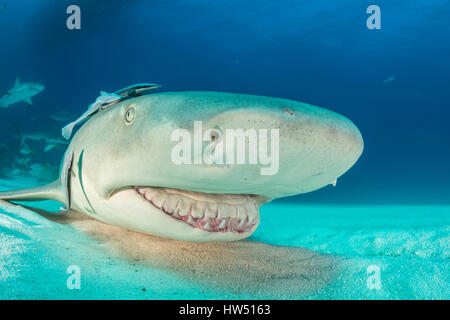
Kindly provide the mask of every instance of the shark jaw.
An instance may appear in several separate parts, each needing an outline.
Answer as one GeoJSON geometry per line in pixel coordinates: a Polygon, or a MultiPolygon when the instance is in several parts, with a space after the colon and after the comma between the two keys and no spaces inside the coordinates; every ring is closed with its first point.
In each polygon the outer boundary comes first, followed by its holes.
{"type": "Polygon", "coordinates": [[[182,222],[193,228],[212,233],[233,233],[242,234],[253,232],[259,223],[258,196],[234,194],[218,194],[197,192],[177,189],[152,187],[132,187],[141,199],[164,214],[169,216],[174,219],[182,222]]]}

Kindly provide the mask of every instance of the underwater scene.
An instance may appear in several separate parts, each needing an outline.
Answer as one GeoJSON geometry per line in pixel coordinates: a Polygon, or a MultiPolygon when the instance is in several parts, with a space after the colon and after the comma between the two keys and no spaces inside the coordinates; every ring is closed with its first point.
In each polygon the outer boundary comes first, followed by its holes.
{"type": "Polygon", "coordinates": [[[0,0],[0,299],[141,299],[158,300],[243,299],[446,300],[450,298],[450,23],[449,0],[344,0],[340,1],[266,0],[170,0],[0,0]]]}

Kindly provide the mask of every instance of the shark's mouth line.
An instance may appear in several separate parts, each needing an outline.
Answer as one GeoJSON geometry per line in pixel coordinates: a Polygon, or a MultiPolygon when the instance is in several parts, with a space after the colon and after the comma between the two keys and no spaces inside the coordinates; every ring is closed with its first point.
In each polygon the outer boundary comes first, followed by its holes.
{"type": "Polygon", "coordinates": [[[182,221],[195,228],[210,232],[232,232],[241,233],[248,232],[258,224],[259,220],[259,212],[257,202],[254,196],[250,195],[230,194],[214,194],[197,192],[177,189],[148,187],[133,187],[136,192],[146,201],[161,211],[175,219],[182,221]]]}

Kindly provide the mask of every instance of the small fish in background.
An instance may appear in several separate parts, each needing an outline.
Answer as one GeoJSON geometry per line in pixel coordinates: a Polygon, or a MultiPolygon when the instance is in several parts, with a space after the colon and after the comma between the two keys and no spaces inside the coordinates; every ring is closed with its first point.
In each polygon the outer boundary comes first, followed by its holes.
{"type": "Polygon", "coordinates": [[[28,168],[28,167],[24,165],[25,161],[23,160],[26,158],[21,158],[15,157],[12,163],[10,163],[10,167],[2,168],[2,173],[6,176],[17,176],[17,175],[25,173],[28,168]]]}
{"type": "Polygon", "coordinates": [[[394,76],[390,76],[390,77],[384,80],[383,79],[383,84],[386,84],[391,82],[395,80],[397,78],[394,76]]]}
{"type": "Polygon", "coordinates": [[[6,11],[7,7],[7,4],[6,3],[2,3],[1,7],[2,11],[6,11]]]}
{"type": "Polygon", "coordinates": [[[25,143],[24,144],[20,150],[20,153],[23,154],[30,154],[34,152],[35,151],[31,148],[25,143]]]}
{"type": "Polygon", "coordinates": [[[21,158],[23,157],[17,158],[19,157],[15,157],[14,161],[17,165],[25,167],[28,167],[29,163],[31,160],[32,159],[28,157],[26,158],[21,158]]]}
{"type": "Polygon", "coordinates": [[[47,145],[44,149],[44,152],[48,152],[52,150],[53,149],[59,145],[54,143],[52,144],[47,145]]]}

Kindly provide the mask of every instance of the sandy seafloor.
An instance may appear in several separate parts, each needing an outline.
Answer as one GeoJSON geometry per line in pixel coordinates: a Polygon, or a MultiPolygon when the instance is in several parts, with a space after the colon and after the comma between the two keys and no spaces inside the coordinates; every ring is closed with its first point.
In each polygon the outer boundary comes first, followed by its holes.
{"type": "MultiPolygon", "coordinates": [[[[263,298],[286,299],[450,299],[450,206],[374,206],[364,205],[338,206],[305,205],[287,202],[273,202],[262,207],[260,226],[247,242],[195,244],[157,238],[105,225],[72,212],[49,215],[42,211],[31,211],[20,206],[12,206],[0,202],[0,299],[248,299],[263,298]],[[81,269],[81,290],[67,288],[67,267],[75,264],[81,269]],[[373,275],[366,268],[374,265],[380,268],[379,289],[367,285],[373,275]]],[[[36,183],[30,179],[0,180],[0,190],[29,186],[36,183]]],[[[48,201],[29,203],[47,211],[58,211],[59,203],[48,201]]]]}

